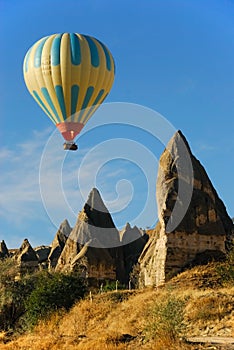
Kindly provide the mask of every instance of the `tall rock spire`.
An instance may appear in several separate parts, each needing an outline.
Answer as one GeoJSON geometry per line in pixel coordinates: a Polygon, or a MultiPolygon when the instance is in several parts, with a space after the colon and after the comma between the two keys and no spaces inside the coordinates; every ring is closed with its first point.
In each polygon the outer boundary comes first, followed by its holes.
{"type": "Polygon", "coordinates": [[[84,244],[93,239],[93,245],[91,242],[91,246],[95,246],[95,242],[98,242],[98,247],[106,248],[110,248],[117,247],[120,245],[119,233],[115,226],[111,216],[103,201],[99,192],[96,188],[93,188],[90,193],[86,202],[82,210],[78,215],[78,218],[75,226],[71,234],[70,238],[80,244],[84,244]]]}
{"type": "Polygon", "coordinates": [[[49,269],[54,268],[56,267],[58,260],[64,248],[66,242],[72,230],[68,221],[65,219],[61,224],[56,234],[52,243],[52,245],[50,253],[48,257],[49,263],[49,269]]]}
{"type": "Polygon", "coordinates": [[[3,258],[5,258],[9,256],[9,252],[5,242],[3,239],[0,243],[0,259],[3,258]]]}
{"type": "Polygon", "coordinates": [[[157,196],[159,223],[150,238],[143,251],[139,260],[140,264],[141,278],[143,285],[161,285],[170,276],[177,273],[187,266],[193,264],[204,263],[213,259],[223,259],[231,243],[234,230],[232,220],[228,215],[225,207],[213,186],[204,168],[198,160],[194,157],[184,136],[179,130],[169,142],[167,147],[164,151],[160,158],[156,192],[157,196]],[[180,196],[180,186],[183,187],[185,195],[189,194],[188,198],[180,196]],[[179,216],[184,209],[184,215],[178,219],[178,214],[179,216]],[[192,172],[188,170],[190,165],[192,165],[192,172]],[[176,212],[174,209],[176,206],[180,209],[176,212]],[[189,199],[189,203],[184,202],[189,199]],[[171,231],[168,227],[172,227],[171,231]],[[177,224],[173,226],[176,221],[177,224]]]}
{"type": "Polygon", "coordinates": [[[114,224],[111,216],[103,201],[99,192],[96,188],[93,188],[90,193],[87,200],[82,210],[78,215],[77,221],[67,240],[64,248],[58,261],[56,269],[57,271],[75,269],[76,264],[84,266],[88,277],[92,278],[120,280],[123,279],[124,272],[123,259],[123,253],[119,237],[119,233],[114,224]]]}

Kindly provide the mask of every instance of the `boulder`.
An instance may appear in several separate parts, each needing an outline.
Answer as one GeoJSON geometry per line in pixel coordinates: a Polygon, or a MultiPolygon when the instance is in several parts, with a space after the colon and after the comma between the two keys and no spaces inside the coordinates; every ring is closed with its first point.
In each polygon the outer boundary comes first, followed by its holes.
{"type": "Polygon", "coordinates": [[[219,197],[204,168],[201,164],[193,155],[187,141],[181,132],[177,131],[169,143],[160,158],[156,190],[159,223],[152,234],[139,259],[140,269],[140,280],[142,286],[157,286],[162,284],[168,279],[182,270],[200,262],[205,263],[211,260],[223,259],[232,242],[234,229],[232,220],[228,215],[225,207],[222,201],[219,197]],[[182,196],[180,193],[180,185],[183,191],[182,196]],[[192,165],[192,175],[190,169],[190,165],[192,165]],[[184,216],[180,217],[184,210],[184,216]]]}

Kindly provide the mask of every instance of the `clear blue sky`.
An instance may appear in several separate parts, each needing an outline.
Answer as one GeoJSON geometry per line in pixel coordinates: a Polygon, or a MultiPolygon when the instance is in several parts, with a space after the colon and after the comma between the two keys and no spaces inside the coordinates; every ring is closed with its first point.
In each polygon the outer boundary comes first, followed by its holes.
{"type": "MultiPolygon", "coordinates": [[[[0,52],[0,111],[1,115],[0,142],[0,240],[4,239],[9,247],[17,247],[26,236],[33,245],[50,244],[59,224],[68,215],[53,191],[48,192],[45,207],[40,194],[39,169],[44,147],[54,128],[50,121],[28,93],[23,80],[22,65],[25,54],[31,45],[42,37],[53,33],[76,32],[96,37],[108,46],[114,57],[116,65],[116,79],[106,102],[125,102],[139,104],[159,112],[177,129],[181,129],[188,141],[194,154],[204,166],[219,195],[224,202],[230,216],[234,216],[233,164],[234,140],[234,0],[148,0],[144,1],[130,0],[78,0],[54,1],[0,0],[0,52]]],[[[121,156],[107,162],[109,148],[108,144],[96,154],[91,150],[106,141],[118,138],[135,141],[150,152],[159,157],[163,149],[148,133],[124,126],[107,126],[82,133],[78,142],[81,151],[64,156],[61,139],[54,158],[46,169],[46,178],[52,190],[57,169],[62,163],[64,184],[68,205],[74,214],[69,217],[70,224],[74,225],[78,211],[83,207],[84,200],[80,194],[83,190],[86,196],[92,185],[89,178],[99,165],[103,165],[96,177],[96,182],[105,202],[109,203],[116,226],[121,227],[128,221],[143,227],[154,225],[157,218],[154,193],[150,193],[148,206],[144,207],[147,197],[149,178],[155,184],[157,167],[145,169],[139,158],[140,165],[121,156]],[[82,176],[81,189],[77,184],[77,178],[82,160],[90,154],[82,176]],[[132,199],[129,204],[126,192],[132,199]],[[120,211],[121,204],[127,208],[120,211]]]]}

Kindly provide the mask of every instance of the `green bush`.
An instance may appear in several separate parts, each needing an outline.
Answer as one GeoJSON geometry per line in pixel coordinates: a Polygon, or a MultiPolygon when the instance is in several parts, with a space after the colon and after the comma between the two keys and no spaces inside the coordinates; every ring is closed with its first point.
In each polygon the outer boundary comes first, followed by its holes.
{"type": "Polygon", "coordinates": [[[159,338],[168,337],[173,340],[180,336],[183,330],[184,324],[183,325],[185,303],[183,300],[179,299],[172,295],[168,295],[168,297],[163,301],[157,301],[149,312],[147,326],[145,330],[146,335],[146,339],[154,339],[159,338]]]}
{"type": "Polygon", "coordinates": [[[28,275],[23,277],[24,278],[19,278],[19,271],[18,267],[13,259],[9,258],[4,260],[0,261],[0,330],[8,331],[14,328],[20,318],[25,312],[24,301],[26,297],[30,294],[33,288],[33,284],[28,275]]]}
{"type": "Polygon", "coordinates": [[[140,267],[139,263],[138,263],[134,265],[131,272],[130,271],[130,275],[131,287],[134,289],[139,289],[141,284],[143,284],[142,282],[144,281],[140,281],[140,267]]]}
{"type": "MultiPolygon", "coordinates": [[[[116,281],[111,281],[107,280],[105,283],[105,284],[102,289],[103,292],[112,291],[116,290],[116,281]]],[[[126,289],[124,285],[120,284],[117,280],[117,290],[122,290],[126,289]]]]}
{"type": "Polygon", "coordinates": [[[8,331],[13,330],[22,331],[36,324],[40,318],[48,316],[51,312],[60,308],[68,309],[72,306],[74,302],[83,297],[86,291],[86,285],[83,279],[77,274],[50,273],[46,271],[41,271],[26,275],[20,277],[18,267],[13,259],[6,259],[0,262],[0,331],[8,331]]]}
{"type": "Polygon", "coordinates": [[[221,280],[221,283],[225,285],[233,285],[234,283],[234,248],[231,249],[229,253],[228,253],[226,261],[218,264],[216,268],[216,272],[217,272],[221,280]]]}
{"type": "Polygon", "coordinates": [[[86,285],[84,282],[84,280],[77,275],[71,274],[64,274],[55,272],[53,273],[45,272],[41,272],[37,280],[34,288],[25,302],[25,311],[26,309],[25,319],[28,327],[34,326],[39,320],[47,317],[54,311],[62,308],[67,310],[78,300],[84,297],[86,290],[86,285]]]}

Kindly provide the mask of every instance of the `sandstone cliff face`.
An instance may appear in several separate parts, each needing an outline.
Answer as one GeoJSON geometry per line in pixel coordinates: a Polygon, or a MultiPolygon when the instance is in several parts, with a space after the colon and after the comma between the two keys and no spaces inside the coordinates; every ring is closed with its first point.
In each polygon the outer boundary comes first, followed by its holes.
{"type": "Polygon", "coordinates": [[[97,189],[93,189],[90,193],[87,201],[82,211],[80,212],[75,226],[71,232],[59,259],[56,268],[57,271],[75,270],[79,265],[79,269],[83,270],[87,278],[92,279],[105,279],[122,280],[124,276],[123,255],[122,248],[120,243],[119,234],[114,224],[110,214],[105,206],[97,189]]]}
{"type": "Polygon", "coordinates": [[[68,221],[65,219],[61,224],[53,240],[49,256],[48,257],[49,265],[49,269],[55,268],[57,264],[59,258],[63,250],[67,240],[72,230],[68,221]]]}
{"type": "Polygon", "coordinates": [[[3,259],[9,256],[9,252],[5,242],[3,239],[0,243],[0,259],[3,259]]]}
{"type": "Polygon", "coordinates": [[[20,268],[21,273],[29,272],[33,272],[39,268],[39,263],[38,258],[34,250],[31,245],[27,239],[24,239],[24,240],[21,246],[14,257],[18,264],[20,268]]]}
{"type": "Polygon", "coordinates": [[[189,265],[207,261],[211,259],[223,259],[233,236],[233,223],[227,213],[224,205],[213,186],[204,168],[192,154],[188,144],[181,132],[177,132],[170,141],[167,147],[161,156],[156,188],[159,223],[150,238],[139,260],[140,268],[140,279],[143,285],[159,285],[182,269],[189,265]],[[185,211],[183,219],[177,224],[176,222],[183,211],[185,211]],[[190,157],[193,171],[192,177],[189,167],[189,159],[190,157]],[[180,195],[179,186],[183,187],[184,194],[180,195]],[[191,194],[191,198],[187,209],[187,201],[191,194]]]}

